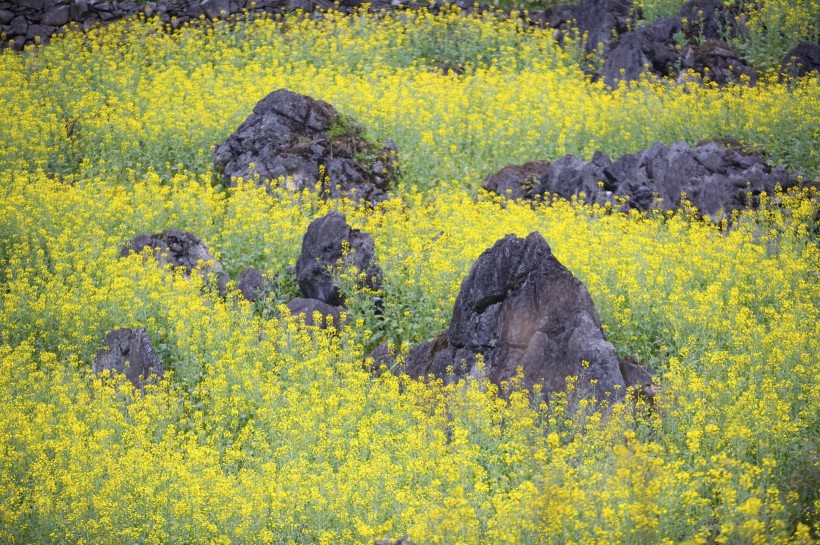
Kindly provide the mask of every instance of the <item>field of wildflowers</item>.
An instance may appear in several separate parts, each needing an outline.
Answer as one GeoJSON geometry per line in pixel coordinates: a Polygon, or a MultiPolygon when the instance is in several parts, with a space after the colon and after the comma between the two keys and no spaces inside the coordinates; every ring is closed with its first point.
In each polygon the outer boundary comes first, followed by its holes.
{"type": "Polygon", "coordinates": [[[820,532],[820,271],[817,191],[771,197],[780,205],[742,213],[729,225],[712,225],[688,213],[629,216],[564,200],[533,205],[502,201],[477,191],[484,176],[508,163],[603,151],[615,157],[664,141],[733,137],[816,180],[820,175],[820,85],[815,76],[790,87],[769,79],[754,87],[713,88],[648,81],[610,91],[585,79],[571,50],[556,48],[548,34],[490,17],[418,13],[409,16],[260,19],[166,32],[151,20],[122,21],[88,33],[71,32],[47,46],[19,54],[0,49],[0,443],[0,543],[366,543],[407,534],[417,544],[531,543],[813,543],[820,532]],[[401,350],[445,329],[461,281],[479,254],[508,232],[523,236],[537,229],[557,256],[590,290],[606,332],[618,351],[657,370],[656,407],[638,401],[617,405],[604,415],[586,403],[572,411],[566,399],[473,379],[448,385],[371,372],[363,357],[381,339],[401,350]],[[281,86],[325,100],[360,122],[375,140],[393,138],[399,149],[403,177],[394,198],[372,209],[244,185],[225,189],[212,171],[210,151],[239,125],[259,99],[281,86]],[[231,294],[223,299],[197,275],[188,280],[137,255],[118,259],[120,248],[136,234],[172,229],[190,230],[208,243],[232,277],[251,264],[275,276],[295,262],[308,222],[331,209],[341,209],[353,226],[372,233],[385,278],[382,317],[352,307],[353,328],[313,332],[286,317],[263,319],[252,305],[231,294]],[[142,395],[121,377],[94,376],[89,367],[107,331],[119,327],[145,327],[168,373],[142,395]]]}

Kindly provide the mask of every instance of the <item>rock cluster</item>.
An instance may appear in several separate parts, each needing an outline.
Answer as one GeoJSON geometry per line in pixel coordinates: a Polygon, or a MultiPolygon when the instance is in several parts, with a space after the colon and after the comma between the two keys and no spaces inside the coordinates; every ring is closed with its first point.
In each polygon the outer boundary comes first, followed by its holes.
{"type": "Polygon", "coordinates": [[[583,194],[589,204],[610,202],[617,205],[625,199],[624,208],[645,211],[656,209],[674,210],[681,206],[682,194],[702,213],[718,220],[755,203],[756,197],[763,192],[773,194],[777,184],[786,189],[799,184],[800,174],[777,167],[772,167],[759,155],[745,153],[713,141],[703,142],[692,148],[683,140],[668,146],[658,143],[638,153],[624,155],[614,162],[604,153],[596,152],[591,161],[586,162],[572,155],[564,156],[549,165],[536,183],[517,184],[512,181],[503,186],[498,184],[496,175],[491,176],[484,182],[484,188],[513,199],[536,199],[549,193],[566,199],[583,194]]]}
{"type": "MultiPolygon", "coordinates": [[[[614,348],[605,338],[591,298],[585,286],[553,256],[550,247],[539,233],[532,233],[524,239],[508,235],[484,252],[474,264],[462,285],[453,309],[453,318],[447,330],[433,340],[412,348],[405,360],[404,371],[414,377],[433,375],[440,377],[474,375],[478,373],[477,356],[483,356],[485,371],[491,381],[498,383],[514,378],[520,366],[523,370],[523,385],[528,388],[538,383],[546,393],[565,390],[567,377],[578,377],[577,391],[584,395],[593,395],[599,400],[607,398],[618,400],[624,397],[626,387],[635,383],[626,381],[614,348]]],[[[630,372],[629,379],[644,382],[649,376],[630,372]]]]}
{"type": "Polygon", "coordinates": [[[150,339],[145,329],[134,329],[122,328],[110,331],[105,337],[104,346],[97,354],[92,366],[93,372],[98,373],[108,370],[124,374],[129,381],[137,388],[142,388],[146,380],[153,376],[161,378],[164,372],[161,362],[155,352],[150,339]]]}
{"type": "Polygon", "coordinates": [[[319,182],[323,196],[335,198],[344,196],[373,203],[386,199],[389,185],[396,175],[396,162],[397,150],[391,140],[380,148],[367,141],[353,122],[343,117],[328,103],[284,89],[280,89],[269,94],[254,107],[253,112],[226,141],[219,145],[214,152],[215,166],[229,185],[237,178],[250,179],[256,178],[261,183],[276,183],[279,179],[288,188],[294,190],[312,189],[319,182]]]}
{"type": "Polygon", "coordinates": [[[133,253],[141,253],[147,248],[153,252],[153,256],[161,265],[169,264],[175,267],[183,267],[188,277],[198,266],[207,275],[213,275],[221,294],[225,295],[228,277],[219,261],[213,256],[205,243],[192,233],[176,230],[167,230],[159,233],[138,235],[121,250],[120,257],[125,257],[133,253]]]}

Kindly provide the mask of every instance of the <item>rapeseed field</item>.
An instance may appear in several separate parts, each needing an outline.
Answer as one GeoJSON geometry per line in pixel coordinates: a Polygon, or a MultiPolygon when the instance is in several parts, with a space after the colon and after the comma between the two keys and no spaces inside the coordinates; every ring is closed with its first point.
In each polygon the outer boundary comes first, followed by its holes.
{"type": "Polygon", "coordinates": [[[0,51],[0,543],[261,543],[365,543],[408,535],[415,544],[541,543],[814,543],[820,531],[820,260],[817,190],[777,195],[717,226],[690,211],[627,215],[573,201],[508,202],[479,191],[484,176],[505,165],[573,153],[588,160],[597,149],[616,157],[661,142],[731,137],[814,180],[820,177],[820,85],[816,76],[786,85],[769,76],[755,86],[704,87],[646,80],[611,91],[579,71],[580,45],[555,46],[550,32],[525,28],[517,19],[418,12],[407,15],[259,18],[165,31],[156,20],[129,19],[86,33],[74,32],[22,54],[0,51]],[[567,400],[479,379],[425,383],[370,368],[364,356],[382,340],[399,352],[446,329],[461,282],[480,253],[509,232],[522,236],[540,231],[559,260],[589,288],[608,338],[621,356],[633,358],[658,372],[654,407],[639,399],[613,406],[567,400]],[[395,197],[373,208],[241,183],[226,189],[213,171],[211,151],[245,119],[259,99],[282,87],[323,100],[360,122],[375,141],[393,138],[399,149],[401,179],[395,197]],[[352,305],[350,326],[334,332],[308,329],[273,308],[259,308],[230,292],[225,299],[201,277],[162,269],[141,254],[119,259],[120,249],[136,235],[177,228],[202,237],[234,280],[247,265],[285,279],[310,221],[332,209],[341,210],[353,226],[372,234],[384,276],[383,315],[352,305]],[[140,392],[121,376],[94,376],[90,366],[107,332],[118,327],[145,327],[166,370],[166,378],[140,392]]]}

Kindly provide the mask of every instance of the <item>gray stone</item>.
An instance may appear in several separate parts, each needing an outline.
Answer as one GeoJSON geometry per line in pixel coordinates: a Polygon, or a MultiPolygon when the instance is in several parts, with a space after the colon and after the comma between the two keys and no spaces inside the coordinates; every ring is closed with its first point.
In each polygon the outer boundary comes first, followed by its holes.
{"type": "Polygon", "coordinates": [[[523,369],[523,385],[529,388],[538,383],[546,393],[565,390],[567,376],[578,376],[578,391],[601,400],[608,396],[616,400],[624,397],[625,386],[614,347],[605,339],[591,298],[585,287],[552,255],[550,247],[538,233],[532,233],[524,240],[509,234],[480,256],[463,282],[453,309],[453,317],[448,329],[436,339],[412,348],[405,361],[405,371],[413,377],[431,375],[447,377],[449,368],[456,377],[477,374],[477,355],[482,354],[489,378],[497,384],[516,377],[518,367],[523,369]]]}
{"type": "Polygon", "coordinates": [[[262,184],[280,183],[292,190],[312,189],[319,183],[322,197],[363,199],[372,203],[386,199],[389,184],[396,176],[395,158],[396,154],[395,146],[389,141],[381,150],[363,138],[361,129],[353,122],[342,117],[329,104],[280,88],[255,105],[253,112],[228,139],[217,147],[214,154],[216,171],[221,173],[226,183],[233,184],[235,178],[252,179],[256,175],[262,184]]]}
{"type": "Polygon", "coordinates": [[[52,26],[40,25],[29,25],[26,34],[27,39],[31,40],[35,40],[39,37],[42,42],[46,42],[49,37],[53,34],[56,28],[52,26]]]}
{"type": "Polygon", "coordinates": [[[106,335],[103,348],[97,353],[92,368],[93,372],[98,373],[108,370],[124,374],[135,387],[142,388],[147,380],[152,376],[162,378],[164,372],[161,362],[155,352],[150,339],[145,329],[133,329],[124,328],[112,330],[106,335]]]}
{"type": "Polygon", "coordinates": [[[205,0],[201,5],[205,13],[210,19],[223,18],[231,13],[230,0],[205,0]]]}
{"type": "Polygon", "coordinates": [[[318,325],[321,329],[325,329],[331,325],[337,328],[341,327],[341,313],[345,310],[343,306],[338,306],[330,305],[320,300],[305,298],[295,298],[286,304],[287,308],[293,316],[300,316],[304,323],[309,326],[318,325]],[[323,317],[318,324],[313,316],[317,312],[323,317]]]}
{"type": "Polygon", "coordinates": [[[16,16],[11,22],[9,26],[7,33],[9,36],[13,36],[20,35],[25,36],[27,32],[28,28],[28,24],[26,20],[23,16],[16,16]]]}
{"type": "Polygon", "coordinates": [[[367,277],[360,285],[377,291],[381,286],[382,271],[374,262],[375,245],[371,236],[349,226],[343,214],[334,211],[311,222],[303,239],[302,250],[296,264],[296,272],[297,282],[303,294],[308,298],[320,300],[332,306],[344,305],[344,298],[334,284],[330,269],[339,267],[341,261],[353,266],[367,277]],[[343,246],[347,246],[351,253],[344,255],[343,246]]]}
{"type": "Polygon", "coordinates": [[[202,271],[208,275],[214,275],[220,293],[225,295],[228,278],[221,264],[213,256],[205,243],[200,239],[191,233],[177,230],[169,230],[159,233],[138,235],[121,250],[121,256],[125,257],[133,253],[141,253],[146,249],[152,250],[154,258],[162,265],[169,264],[175,267],[183,267],[187,277],[193,272],[195,268],[202,266],[202,271]]]}
{"type": "Polygon", "coordinates": [[[265,278],[262,272],[254,267],[248,267],[241,272],[238,282],[238,288],[245,299],[251,302],[255,302],[260,296],[264,296],[271,288],[270,284],[265,278]]]}
{"type": "Polygon", "coordinates": [[[0,10],[0,25],[5,25],[9,24],[13,20],[15,16],[13,12],[5,10],[0,10]]]}
{"type": "Polygon", "coordinates": [[[62,6],[58,6],[45,13],[41,21],[42,25],[61,26],[67,24],[69,20],[70,12],[69,6],[65,5],[62,6]]]}

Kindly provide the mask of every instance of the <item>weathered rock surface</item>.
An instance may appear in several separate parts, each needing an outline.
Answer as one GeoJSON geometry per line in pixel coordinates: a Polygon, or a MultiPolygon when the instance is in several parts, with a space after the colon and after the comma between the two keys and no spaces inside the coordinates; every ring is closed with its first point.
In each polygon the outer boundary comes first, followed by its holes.
{"type": "Polygon", "coordinates": [[[412,348],[405,361],[405,371],[413,377],[432,375],[445,377],[450,367],[457,377],[476,373],[476,356],[482,353],[489,379],[497,383],[514,378],[518,367],[523,368],[525,388],[540,383],[546,393],[565,390],[567,376],[579,376],[578,391],[604,399],[608,392],[613,399],[624,398],[625,384],[614,347],[605,339],[591,298],[585,287],[554,257],[548,244],[537,232],[523,239],[508,235],[480,256],[463,282],[454,306],[452,323],[437,339],[412,348]]]}
{"type": "Polygon", "coordinates": [[[382,271],[374,262],[375,245],[371,236],[349,226],[344,215],[333,210],[326,215],[313,221],[309,226],[303,239],[302,250],[296,264],[297,283],[306,298],[319,300],[332,306],[344,305],[344,298],[335,285],[329,269],[338,267],[340,260],[357,268],[360,273],[365,273],[367,279],[361,284],[376,291],[381,287],[382,271]],[[344,247],[348,248],[349,253],[345,255],[344,247]]]}
{"type": "Polygon", "coordinates": [[[688,46],[681,51],[681,71],[678,77],[678,83],[690,80],[688,69],[693,71],[701,81],[713,82],[720,86],[725,86],[731,83],[744,83],[755,84],[759,78],[757,72],[740,59],[734,51],[725,43],[717,40],[710,40],[701,45],[695,46],[688,46]]]}
{"type": "Polygon", "coordinates": [[[125,257],[133,253],[142,253],[145,248],[152,248],[155,259],[162,265],[169,264],[175,267],[184,267],[188,277],[198,265],[203,264],[203,272],[214,275],[220,292],[224,295],[226,288],[228,277],[219,261],[213,256],[205,243],[193,234],[188,232],[175,230],[167,230],[160,233],[138,235],[121,250],[121,256],[125,257]]]}
{"type": "Polygon", "coordinates": [[[161,362],[155,352],[149,337],[145,329],[134,329],[122,328],[110,331],[105,337],[104,346],[97,354],[92,367],[93,372],[98,373],[108,370],[124,374],[135,387],[140,388],[151,375],[161,378],[164,372],[161,362]]]}
{"type": "Polygon", "coordinates": [[[294,190],[311,189],[319,182],[323,196],[335,198],[345,196],[374,203],[386,199],[389,186],[396,174],[396,147],[391,141],[381,149],[367,141],[355,125],[338,114],[331,105],[285,89],[280,89],[271,93],[255,106],[253,112],[228,139],[217,147],[214,154],[216,168],[230,184],[236,178],[252,179],[255,175],[263,183],[276,183],[281,178],[284,186],[294,190]]]}
{"type": "Polygon", "coordinates": [[[597,151],[590,162],[585,162],[570,154],[552,163],[536,185],[511,192],[529,200],[550,193],[566,199],[584,193],[585,202],[602,204],[608,201],[614,204],[627,197],[625,208],[643,211],[654,209],[676,209],[681,206],[681,193],[702,213],[719,220],[733,212],[755,204],[755,199],[762,191],[772,195],[778,183],[784,190],[799,184],[799,174],[779,167],[771,168],[760,155],[742,153],[736,149],[709,141],[690,147],[686,142],[680,141],[669,146],[658,143],[636,154],[626,154],[613,163],[606,154],[597,151]]]}
{"type": "Polygon", "coordinates": [[[331,305],[316,299],[300,298],[296,298],[285,304],[293,316],[301,316],[305,324],[310,326],[317,325],[321,328],[324,329],[332,325],[337,328],[342,325],[341,318],[341,313],[345,311],[345,307],[331,305]],[[317,311],[322,317],[321,321],[317,324],[314,315],[317,311]]]}
{"type": "Polygon", "coordinates": [[[520,165],[510,165],[503,168],[485,179],[483,186],[486,190],[496,193],[506,195],[507,197],[516,199],[525,197],[525,192],[538,185],[540,179],[546,172],[550,165],[550,161],[533,161],[520,165]]]}
{"type": "Polygon", "coordinates": [[[788,78],[791,79],[802,77],[813,72],[820,72],[820,44],[806,42],[802,42],[789,51],[784,57],[780,69],[780,79],[788,78]]]}

